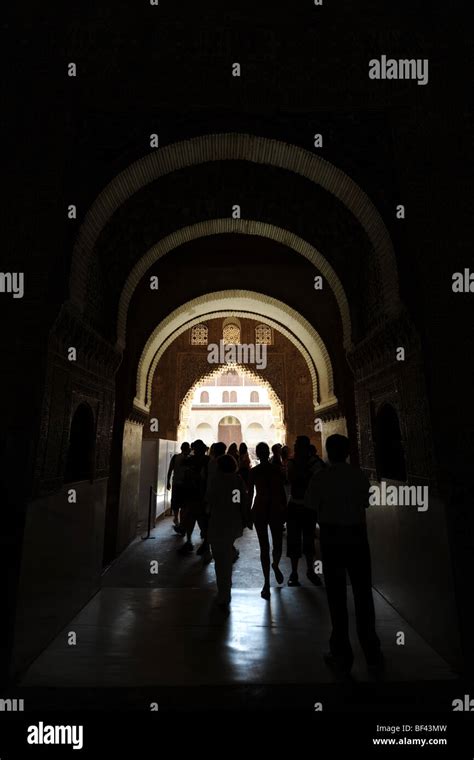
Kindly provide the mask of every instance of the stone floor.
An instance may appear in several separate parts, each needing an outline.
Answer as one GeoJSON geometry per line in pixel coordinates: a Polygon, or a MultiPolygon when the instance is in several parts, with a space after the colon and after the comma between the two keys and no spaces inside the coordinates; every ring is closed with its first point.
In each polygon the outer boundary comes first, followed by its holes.
{"type": "MultiPolygon", "coordinates": [[[[159,523],[150,540],[136,540],[104,575],[102,589],[78,614],[29,668],[22,680],[21,687],[106,689],[111,687],[146,688],[153,686],[176,687],[208,687],[232,685],[290,685],[331,684],[336,678],[321,658],[327,647],[330,625],[324,588],[315,588],[301,571],[301,588],[277,587],[273,581],[271,601],[266,603],[260,596],[262,581],[256,534],[248,531],[237,543],[242,554],[234,567],[231,613],[227,615],[214,606],[215,582],[213,563],[205,567],[196,553],[182,558],[176,551],[183,541],[172,531],[170,518],[165,518],[159,523]],[[150,561],[158,561],[158,574],[150,574],[150,561]],[[76,633],[76,646],[68,645],[69,632],[76,633]]],[[[388,664],[385,679],[388,683],[419,681],[445,681],[455,677],[449,666],[397,613],[378,593],[374,592],[379,634],[388,664]],[[405,646],[396,644],[397,632],[405,633],[405,646]]],[[[356,656],[353,676],[361,684],[369,680],[360,650],[356,642],[352,598],[349,592],[352,637],[356,656]]],[[[289,572],[289,562],[285,557],[281,567],[287,579],[289,572]]]]}

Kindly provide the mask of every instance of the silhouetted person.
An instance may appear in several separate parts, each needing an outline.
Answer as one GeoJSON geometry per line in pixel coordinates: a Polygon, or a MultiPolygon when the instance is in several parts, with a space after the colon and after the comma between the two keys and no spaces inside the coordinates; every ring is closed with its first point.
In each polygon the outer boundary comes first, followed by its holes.
{"type": "Polygon", "coordinates": [[[280,474],[283,484],[286,480],[286,472],[284,468],[283,461],[281,456],[281,452],[282,448],[281,444],[274,444],[271,449],[272,455],[270,458],[270,464],[275,467],[280,474]]]}
{"type": "Polygon", "coordinates": [[[208,536],[214,559],[218,592],[217,601],[220,606],[227,607],[230,603],[231,597],[233,554],[233,544],[236,538],[242,536],[244,527],[251,526],[246,489],[241,477],[237,473],[235,459],[229,455],[222,455],[217,461],[217,471],[207,492],[209,516],[208,536]]]}
{"type": "MultiPolygon", "coordinates": [[[[213,450],[213,454],[209,460],[207,471],[206,504],[208,504],[208,492],[213,483],[216,474],[218,470],[218,459],[226,453],[226,444],[222,442],[217,442],[211,447],[213,450]]],[[[212,560],[212,555],[207,537],[207,535],[203,532],[203,543],[197,551],[197,554],[202,554],[205,562],[207,563],[212,560]]],[[[233,561],[235,562],[239,559],[240,553],[238,549],[234,545],[233,550],[233,561]]],[[[206,517],[208,514],[208,510],[206,506],[206,517]]],[[[206,529],[207,527],[208,518],[206,521],[206,529]]]]}
{"type": "MultiPolygon", "coordinates": [[[[324,462],[319,455],[316,446],[315,447],[312,443],[309,448],[310,452],[310,464],[313,474],[326,466],[324,462]]],[[[315,526],[315,537],[319,535],[317,531],[317,526],[315,526]]]]}
{"type": "Polygon", "coordinates": [[[182,554],[187,554],[193,551],[192,534],[197,520],[205,541],[207,526],[207,516],[205,510],[205,498],[207,478],[207,470],[209,458],[206,454],[207,446],[200,440],[196,440],[191,446],[193,454],[186,459],[183,475],[183,494],[185,502],[185,507],[182,511],[182,523],[186,533],[186,542],[178,551],[182,554]]]}
{"type": "Polygon", "coordinates": [[[251,511],[251,518],[256,530],[259,542],[261,563],[264,576],[264,585],[260,595],[265,599],[270,599],[270,549],[268,529],[271,531],[273,546],[272,556],[273,560],[272,566],[276,579],[279,584],[283,583],[283,575],[279,567],[282,551],[283,522],[286,505],[286,496],[280,472],[276,467],[269,462],[270,451],[268,445],[264,442],[257,444],[256,451],[260,464],[250,470],[249,479],[249,502],[251,506],[255,493],[255,499],[251,511]]]}
{"type": "Polygon", "coordinates": [[[316,524],[316,513],[305,506],[305,494],[313,473],[324,464],[320,461],[314,461],[310,454],[310,439],[305,435],[297,437],[294,448],[294,457],[288,463],[288,478],[290,486],[290,496],[287,509],[287,555],[291,560],[292,571],[288,582],[288,586],[299,586],[298,569],[299,560],[304,553],[307,566],[306,577],[315,585],[320,586],[322,582],[314,570],[314,562],[315,552],[314,539],[316,524]]]}
{"type": "Polygon", "coordinates": [[[288,465],[290,452],[288,446],[284,445],[281,449],[280,454],[282,466],[282,470],[284,481],[284,485],[288,501],[290,494],[290,488],[288,478],[288,465]]]}
{"type": "Polygon", "coordinates": [[[327,439],[326,448],[330,466],[312,477],[306,496],[306,505],[316,511],[320,529],[320,539],[323,570],[332,625],[332,633],[330,639],[330,654],[325,657],[327,663],[349,673],[353,663],[353,653],[349,637],[346,586],[346,570],[349,574],[354,599],[358,637],[370,669],[376,670],[381,668],[383,664],[379,641],[375,628],[375,616],[372,589],[370,553],[366,525],[366,509],[369,505],[370,482],[360,469],[346,463],[349,452],[349,441],[345,436],[333,435],[327,439]]]}
{"type": "Polygon", "coordinates": [[[227,454],[231,456],[235,459],[238,468],[239,462],[239,453],[238,448],[236,443],[231,443],[227,451],[227,454]]]}
{"type": "Polygon", "coordinates": [[[180,448],[182,453],[173,455],[170,461],[167,476],[167,489],[171,491],[171,509],[173,513],[173,527],[180,535],[184,535],[185,531],[179,524],[179,512],[184,506],[184,495],[183,488],[185,463],[191,452],[191,448],[189,442],[183,442],[180,448]]]}
{"type": "Polygon", "coordinates": [[[207,496],[207,492],[209,489],[217,472],[218,468],[218,459],[226,453],[226,444],[222,442],[218,442],[211,445],[211,453],[208,465],[207,479],[207,483],[206,498],[207,496]]]}
{"type": "Polygon", "coordinates": [[[278,444],[275,444],[271,447],[272,455],[270,458],[270,463],[273,464],[273,463],[280,464],[281,462],[281,453],[282,445],[277,443],[278,444]]]}
{"type": "MultiPolygon", "coordinates": [[[[239,465],[239,451],[236,443],[234,441],[229,447],[227,451],[227,455],[232,456],[236,463],[236,468],[238,471],[239,465]]],[[[235,546],[233,549],[233,557],[234,563],[239,558],[240,552],[235,546]]]]}
{"type": "Polygon", "coordinates": [[[318,469],[322,469],[325,465],[323,461],[318,454],[316,446],[311,443],[309,448],[311,467],[313,470],[318,469]],[[313,467],[317,463],[318,468],[313,467]]]}
{"type": "Polygon", "coordinates": [[[243,441],[239,447],[238,472],[242,478],[247,487],[249,477],[249,473],[251,468],[251,464],[247,446],[243,441]]]}
{"type": "Polygon", "coordinates": [[[199,523],[201,530],[202,543],[195,553],[201,556],[206,564],[213,560],[207,535],[208,524],[207,493],[212,483],[217,471],[217,461],[219,457],[225,454],[226,450],[226,445],[222,442],[218,442],[212,444],[209,450],[209,457],[207,466],[206,489],[204,497],[204,514],[201,513],[199,523]]]}

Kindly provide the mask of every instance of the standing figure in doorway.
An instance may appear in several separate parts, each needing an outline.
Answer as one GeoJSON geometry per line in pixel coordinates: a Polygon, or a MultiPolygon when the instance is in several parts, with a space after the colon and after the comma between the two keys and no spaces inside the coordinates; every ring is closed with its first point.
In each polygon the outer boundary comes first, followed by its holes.
{"type": "Polygon", "coordinates": [[[261,592],[262,599],[270,599],[270,549],[268,529],[271,533],[273,546],[272,556],[273,560],[272,565],[276,580],[279,584],[283,583],[283,575],[279,567],[282,551],[283,522],[286,505],[286,496],[281,475],[278,468],[269,463],[270,450],[266,443],[262,442],[256,446],[256,455],[261,462],[249,472],[249,502],[252,506],[251,513],[252,521],[256,529],[260,547],[260,556],[264,579],[264,585],[261,592]]]}

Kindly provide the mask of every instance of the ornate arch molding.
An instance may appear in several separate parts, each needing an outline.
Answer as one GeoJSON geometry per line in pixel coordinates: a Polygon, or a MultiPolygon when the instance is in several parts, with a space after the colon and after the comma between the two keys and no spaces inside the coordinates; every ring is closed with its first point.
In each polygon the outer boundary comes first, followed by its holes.
{"type": "Polygon", "coordinates": [[[214,369],[197,379],[192,385],[184,397],[180,405],[178,429],[183,427],[189,416],[195,389],[201,385],[205,385],[207,381],[211,380],[227,371],[230,368],[236,369],[241,373],[256,381],[260,385],[266,388],[268,392],[272,408],[277,410],[281,426],[284,425],[285,412],[283,403],[269,381],[260,376],[258,373],[240,364],[220,366],[214,369]]]}
{"type": "Polygon", "coordinates": [[[207,294],[186,303],[175,310],[158,325],[146,343],[140,358],[137,371],[137,391],[133,406],[145,412],[149,412],[153,376],[157,365],[164,352],[179,335],[204,319],[208,319],[231,316],[240,316],[252,319],[261,318],[288,338],[299,350],[306,362],[311,376],[313,392],[313,402],[315,410],[321,410],[337,403],[334,393],[332,364],[325,345],[318,333],[307,320],[286,304],[264,294],[242,290],[228,290],[207,294]]]}
{"type": "Polygon", "coordinates": [[[389,234],[379,213],[368,197],[358,185],[343,172],[319,156],[297,146],[249,134],[226,133],[201,136],[166,146],[148,154],[132,164],[113,179],[99,195],[87,213],[78,235],[73,251],[70,284],[70,298],[83,311],[85,306],[88,270],[97,239],[114,212],[129,198],[144,186],[174,171],[212,161],[241,160],[277,167],[293,172],[319,185],[339,199],[361,224],[371,242],[377,262],[382,288],[382,301],[387,314],[397,313],[399,306],[398,272],[393,248],[389,234]]]}
{"type": "Polygon", "coordinates": [[[265,237],[287,246],[308,259],[321,273],[333,291],[341,316],[343,331],[343,342],[346,350],[351,350],[351,321],[348,301],[343,287],[336,273],[321,253],[306,241],[288,230],[260,221],[225,218],[205,221],[179,229],[158,242],[143,256],[130,273],[120,296],[117,327],[117,348],[121,349],[125,348],[127,315],[130,302],[136,288],[148,269],[159,259],[173,249],[185,243],[198,238],[225,233],[237,233],[265,237]]]}

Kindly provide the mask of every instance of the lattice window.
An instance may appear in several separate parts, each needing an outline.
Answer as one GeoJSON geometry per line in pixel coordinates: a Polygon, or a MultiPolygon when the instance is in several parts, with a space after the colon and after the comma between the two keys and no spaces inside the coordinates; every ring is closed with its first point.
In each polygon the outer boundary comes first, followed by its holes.
{"type": "Polygon", "coordinates": [[[209,403],[209,393],[206,391],[202,391],[200,395],[200,403],[209,403]]]}
{"type": "Polygon", "coordinates": [[[255,327],[255,340],[256,344],[273,345],[273,340],[272,327],[262,324],[255,327]]]}
{"type": "Polygon", "coordinates": [[[228,403],[229,401],[229,391],[224,391],[222,395],[222,402],[224,403],[228,403]]]}
{"type": "Polygon", "coordinates": [[[231,391],[230,394],[230,402],[235,403],[237,403],[237,392],[235,391],[231,391]]]}
{"type": "Polygon", "coordinates": [[[237,324],[233,323],[229,323],[223,327],[223,339],[225,344],[240,344],[240,328],[237,324]]]}
{"type": "Polygon", "coordinates": [[[252,391],[250,397],[250,401],[253,403],[258,403],[259,401],[259,393],[256,391],[252,391]]]}
{"type": "Polygon", "coordinates": [[[191,345],[196,345],[196,346],[208,344],[208,327],[204,324],[198,324],[191,328],[191,345]]]}

